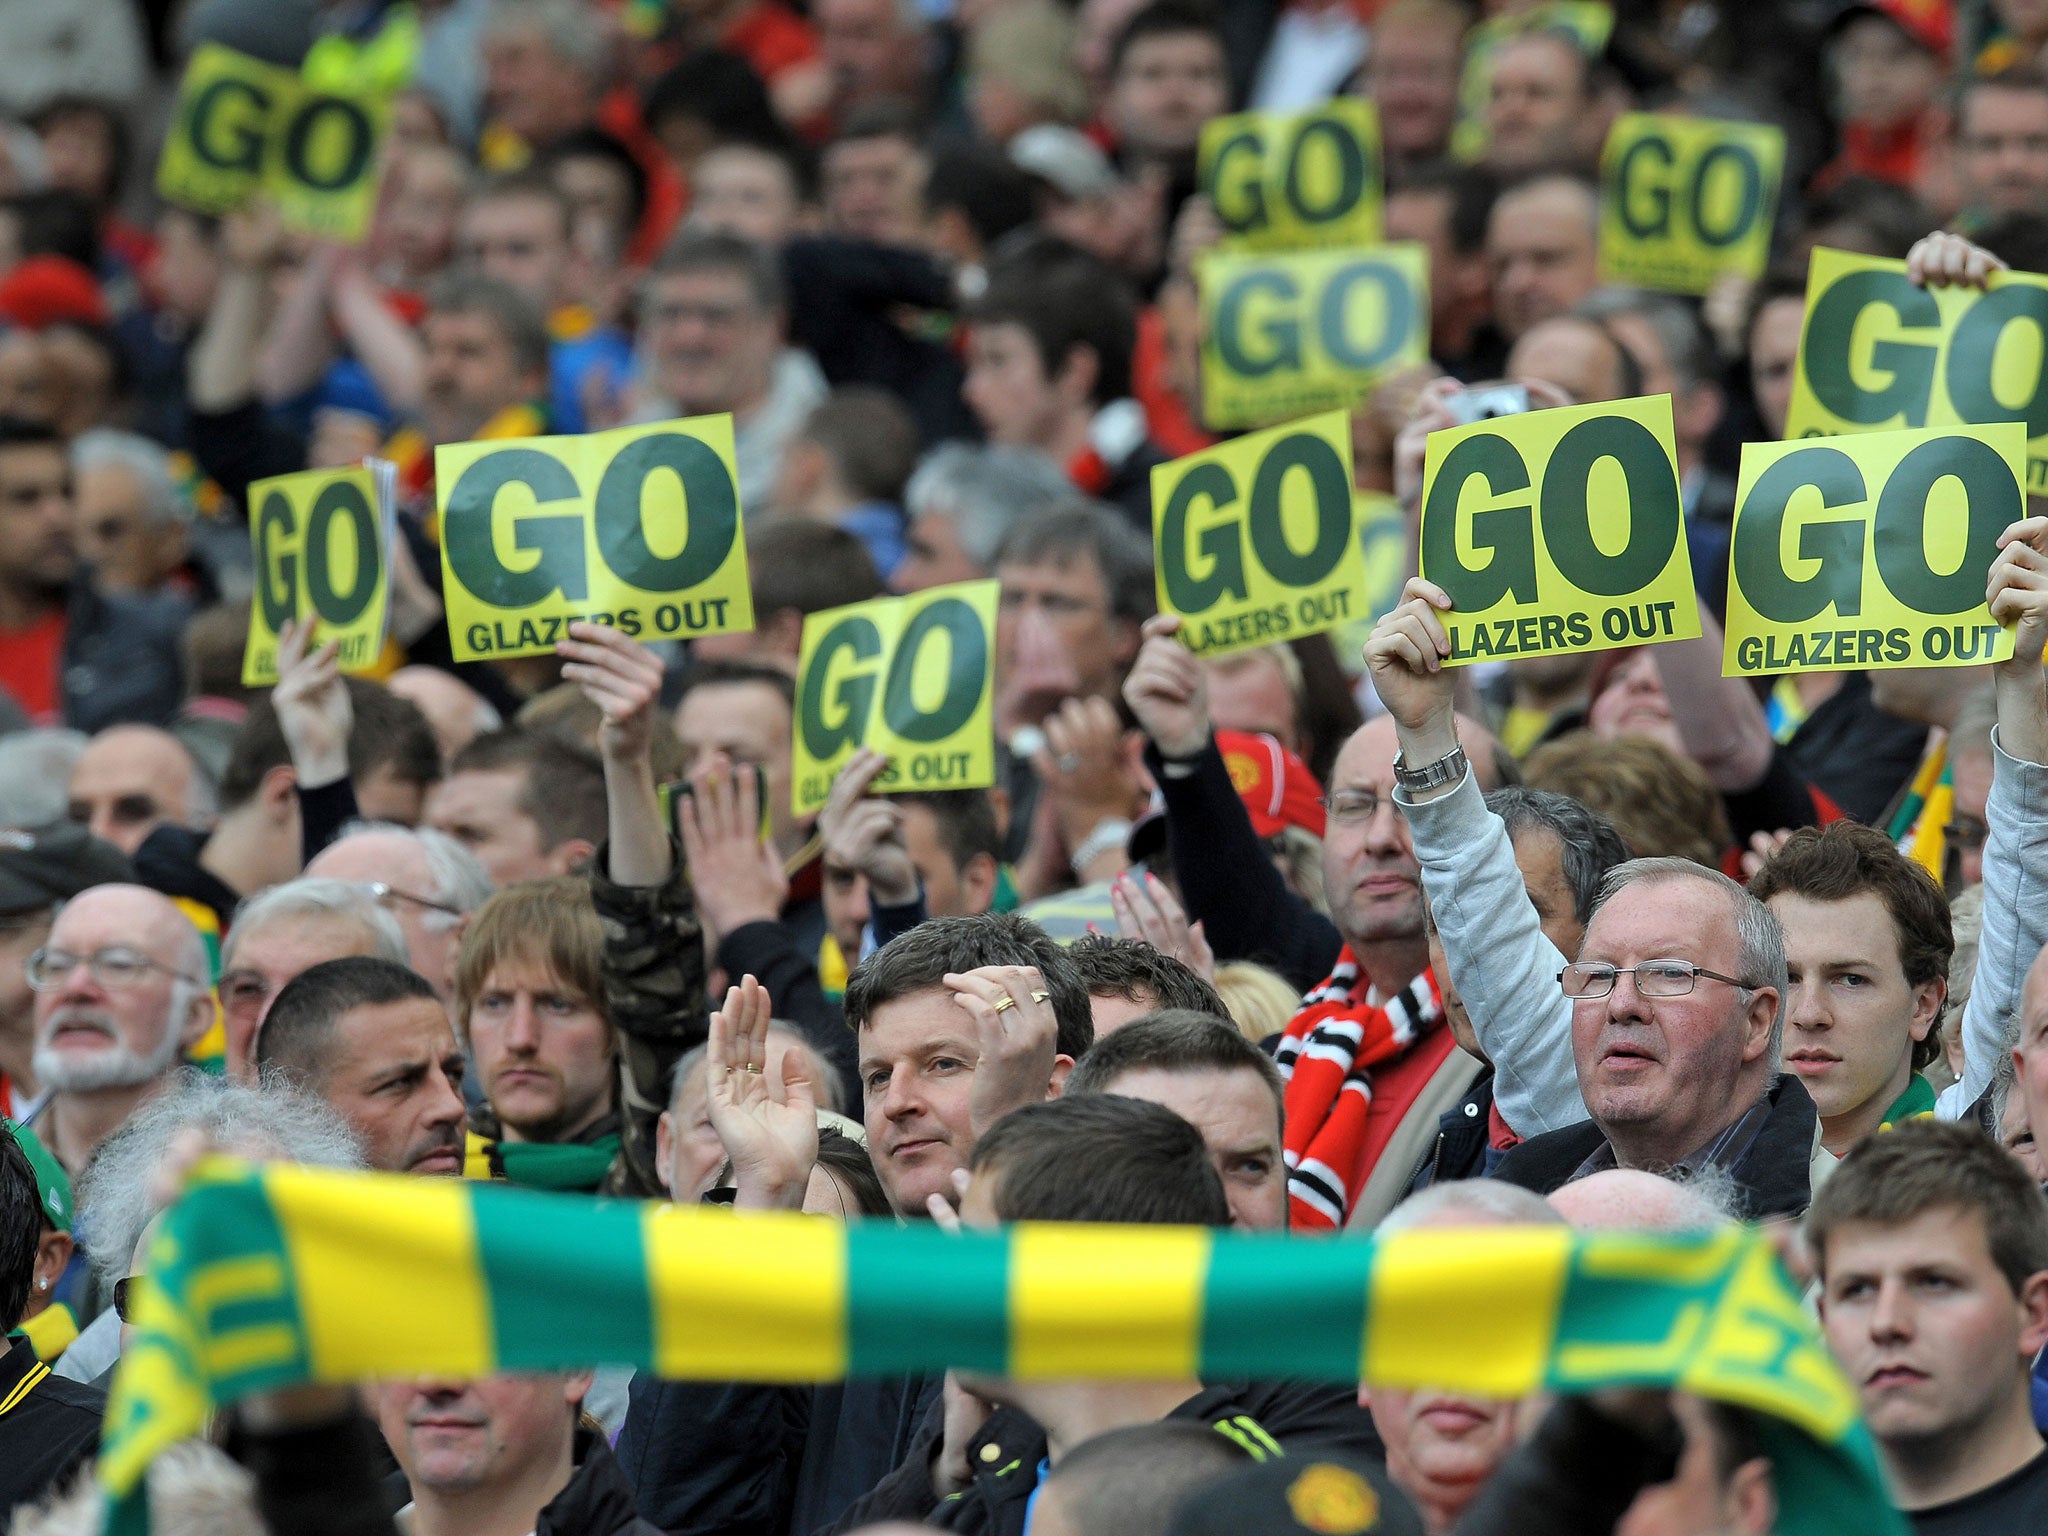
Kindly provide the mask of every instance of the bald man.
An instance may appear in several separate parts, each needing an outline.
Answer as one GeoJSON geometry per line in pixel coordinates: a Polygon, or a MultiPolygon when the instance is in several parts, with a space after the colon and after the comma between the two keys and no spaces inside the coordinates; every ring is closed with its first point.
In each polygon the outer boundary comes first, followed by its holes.
{"type": "Polygon", "coordinates": [[[146,725],[115,725],[93,737],[73,771],[67,787],[68,817],[131,857],[153,830],[167,822],[202,830],[211,814],[210,786],[187,748],[171,733],[146,725]]]}
{"type": "Polygon", "coordinates": [[[306,867],[307,876],[375,886],[378,901],[396,919],[406,941],[412,969],[427,979],[445,1004],[453,1005],[455,961],[467,919],[491,894],[491,879],[467,847],[434,829],[377,824],[351,831],[328,846],[306,867]]]}
{"type": "Polygon", "coordinates": [[[1680,1232],[1706,1230],[1728,1223],[1730,1215],[1702,1190],[1644,1170],[1605,1169],[1563,1186],[1547,1197],[1549,1204],[1573,1227],[1582,1230],[1624,1230],[1654,1232],[1680,1232]]]}
{"type": "Polygon", "coordinates": [[[1485,250],[1491,274],[1495,323],[1511,342],[1541,321],[1565,312],[1585,299],[1598,288],[1598,189],[1591,181],[1572,174],[1539,174],[1502,192],[1490,214],[1485,250]]]}
{"type": "Polygon", "coordinates": [[[203,1036],[214,1018],[206,949],[196,928],[167,897],[143,887],[123,884],[94,887],[67,904],[53,924],[46,944],[28,960],[28,978],[36,993],[34,1071],[49,1095],[30,1123],[75,1180],[100,1144],[161,1088],[184,1052],[203,1036]]]}

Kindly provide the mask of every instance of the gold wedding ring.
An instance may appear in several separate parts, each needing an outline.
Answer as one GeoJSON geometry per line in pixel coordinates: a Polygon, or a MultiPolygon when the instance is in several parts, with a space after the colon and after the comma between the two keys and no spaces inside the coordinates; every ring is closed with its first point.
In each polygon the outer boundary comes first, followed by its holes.
{"type": "Polygon", "coordinates": [[[992,1006],[993,1011],[998,1013],[1017,1005],[1014,997],[1006,993],[997,1000],[992,1006]]]}

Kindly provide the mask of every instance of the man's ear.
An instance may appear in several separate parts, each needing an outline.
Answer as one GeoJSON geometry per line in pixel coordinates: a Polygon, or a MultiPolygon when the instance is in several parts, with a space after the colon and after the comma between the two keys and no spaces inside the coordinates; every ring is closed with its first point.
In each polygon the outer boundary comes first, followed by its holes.
{"type": "Polygon", "coordinates": [[[2032,1361],[2048,1343],[2048,1269],[2029,1275],[2020,1287],[2018,1301],[2022,1323],[2019,1348],[2027,1360],[2032,1361]]]}
{"type": "Polygon", "coordinates": [[[289,764],[282,764],[267,770],[259,784],[258,797],[266,818],[274,823],[297,815],[296,770],[289,764]]]}
{"type": "Polygon", "coordinates": [[[572,1409],[580,1412],[584,1401],[594,1384],[594,1373],[587,1370],[568,1374],[564,1380],[564,1400],[572,1409]]]}
{"type": "Polygon", "coordinates": [[[1771,1461],[1766,1457],[1756,1457],[1740,1465],[1729,1479],[1723,1506],[1732,1512],[1734,1523],[1727,1528],[1744,1536],[1768,1536],[1777,1529],[1778,1510],[1771,1461]]]}
{"type": "Polygon", "coordinates": [[[1090,406],[1100,373],[1100,359],[1094,347],[1078,342],[1067,353],[1050,382],[1072,404],[1081,409],[1090,406]]]}
{"type": "Polygon", "coordinates": [[[997,861],[988,853],[979,853],[972,856],[961,872],[960,882],[965,913],[973,915],[987,911],[993,900],[997,885],[999,871],[997,861]]]}
{"type": "Polygon", "coordinates": [[[1914,987],[1914,1008],[1909,1028],[1913,1041],[1924,1041],[1940,1019],[1947,994],[1947,982],[1945,977],[1936,977],[1914,987]]]}
{"type": "MultiPolygon", "coordinates": [[[[195,990],[195,994],[187,1006],[185,1019],[177,1022],[181,1052],[187,1051],[209,1032],[216,1020],[217,1004],[215,994],[210,990],[195,990]]],[[[250,1055],[253,1062],[255,1042],[253,1036],[250,1043],[250,1055]]]]}
{"type": "Polygon", "coordinates": [[[1063,1094],[1065,1083],[1075,1064],[1075,1058],[1065,1054],[1060,1054],[1055,1057],[1046,1095],[1047,1100],[1060,1098],[1063,1094]]]}
{"type": "Polygon", "coordinates": [[[1746,1007],[1745,1017],[1748,1027],[1748,1035],[1742,1055],[1744,1064],[1759,1060],[1768,1053],[1771,1035],[1780,1005],[1780,995],[1776,987],[1762,987],[1753,993],[1746,1007]]]}
{"type": "Polygon", "coordinates": [[[661,1186],[673,1199],[674,1193],[672,1164],[675,1133],[672,1111],[664,1110],[658,1118],[656,1132],[656,1172],[661,1186]]]}
{"type": "Polygon", "coordinates": [[[586,866],[596,851],[595,846],[587,839],[574,837],[563,840],[547,851],[546,859],[556,874],[565,875],[574,873],[586,866]]]}

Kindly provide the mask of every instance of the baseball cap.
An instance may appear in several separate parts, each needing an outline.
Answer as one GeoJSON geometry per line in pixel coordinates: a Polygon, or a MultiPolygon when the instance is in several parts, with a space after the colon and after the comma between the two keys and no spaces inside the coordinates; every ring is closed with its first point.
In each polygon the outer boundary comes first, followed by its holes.
{"type": "MultiPolygon", "coordinates": [[[[1269,734],[1220,729],[1213,734],[1234,787],[1246,807],[1255,835],[1264,840],[1291,825],[1321,837],[1325,834],[1325,814],[1319,800],[1323,789],[1306,763],[1269,734]]],[[[1154,810],[1135,823],[1126,845],[1127,856],[1134,862],[1149,858],[1165,844],[1164,811],[1154,810]]]]}
{"type": "Polygon", "coordinates": [[[1200,1488],[1180,1506],[1168,1528],[1169,1536],[1239,1536],[1248,1531],[1264,1536],[1423,1536],[1424,1526],[1412,1504],[1380,1468],[1368,1462],[1330,1456],[1284,1456],[1236,1470],[1200,1488]]]}
{"type": "Polygon", "coordinates": [[[1017,134],[1008,145],[1009,158],[1018,169],[1049,184],[1060,196],[1076,202],[1102,196],[1116,189],[1119,177],[1101,149],[1082,132],[1062,125],[1047,123],[1030,127],[1017,134]]]}
{"type": "Polygon", "coordinates": [[[1952,0],[1845,0],[1828,24],[1829,34],[1839,30],[1857,15],[1866,13],[1879,15],[1894,23],[1917,44],[1945,60],[1951,53],[1954,37],[1954,8],[1952,0]]]}
{"type": "Polygon", "coordinates": [[[74,322],[94,326],[105,325],[109,319],[106,303],[93,272],[71,259],[54,255],[37,255],[18,262],[0,282],[0,319],[34,331],[55,323],[74,322]]]}
{"type": "Polygon", "coordinates": [[[38,1201],[45,1220],[58,1232],[72,1231],[73,1194],[70,1179],[60,1163],[27,1125],[0,1120],[11,1133],[27,1159],[36,1180],[38,1201]]]}
{"type": "Polygon", "coordinates": [[[101,884],[131,882],[135,875],[127,857],[109,843],[95,837],[75,822],[61,821],[38,828],[0,828],[0,913],[14,913],[57,904],[101,884]]]}

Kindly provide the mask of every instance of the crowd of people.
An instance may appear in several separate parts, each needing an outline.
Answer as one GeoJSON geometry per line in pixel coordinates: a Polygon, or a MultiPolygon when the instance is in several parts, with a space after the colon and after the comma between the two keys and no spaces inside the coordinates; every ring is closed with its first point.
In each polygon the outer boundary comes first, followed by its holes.
{"type": "MultiPolygon", "coordinates": [[[[30,1536],[94,1528],[93,1455],[161,1218],[199,1154],[849,1221],[1163,1223],[1288,1233],[1293,1244],[1525,1224],[1666,1234],[1754,1224],[1779,1241],[1874,1438],[1895,1507],[1921,1536],[2048,1531],[2048,1030],[2048,516],[2017,516],[1978,575],[2013,655],[1988,666],[1721,676],[1731,530],[1743,446],[1786,437],[1813,249],[1891,258],[1935,290],[2048,269],[2048,10],[2036,1],[1010,0],[21,0],[0,8],[0,1116],[0,1526],[30,1536]],[[1407,564],[1352,627],[1205,658],[1156,610],[1153,469],[1224,440],[1204,419],[1202,261],[1227,233],[1197,173],[1206,123],[1352,98],[1376,109],[1387,235],[1427,254],[1427,362],[1361,385],[1351,416],[1355,490],[1402,509],[1407,564]],[[755,627],[658,644],[578,621],[548,655],[458,661],[443,594],[438,447],[729,415],[755,627]],[[1415,561],[1427,441],[1500,382],[1535,409],[1669,395],[1700,638],[1452,667],[1451,598],[1415,561]],[[885,794],[888,757],[863,744],[810,815],[791,793],[805,619],[871,598],[986,578],[1000,587],[992,653],[993,784],[885,794]],[[265,194],[218,214],[162,201],[150,178],[186,62],[203,44],[389,93],[371,224],[359,244],[308,236],[265,194]],[[1600,151],[1618,117],[1640,110],[1773,125],[1787,148],[1770,264],[1693,299],[1602,283],[1600,151]],[[388,633],[376,665],[348,673],[308,623],[283,626],[274,687],[242,680],[254,599],[250,485],[373,457],[396,467],[388,633]]],[[[964,1371],[795,1385],[666,1380],[596,1361],[590,1371],[307,1388],[250,1397],[150,1469],[158,1530],[282,1536],[780,1536],[935,1529],[1009,1536],[1398,1532],[1760,1536],[1781,1528],[1771,1443],[1754,1408],[1663,1390],[1515,1400],[1292,1381],[1016,1381],[964,1371]]]]}

